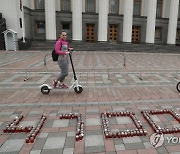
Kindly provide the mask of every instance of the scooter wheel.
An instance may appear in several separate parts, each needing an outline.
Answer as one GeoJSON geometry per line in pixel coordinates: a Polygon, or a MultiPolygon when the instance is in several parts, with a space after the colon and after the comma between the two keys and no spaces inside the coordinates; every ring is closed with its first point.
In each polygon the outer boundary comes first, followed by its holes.
{"type": "Polygon", "coordinates": [[[50,90],[47,86],[44,86],[41,88],[41,92],[44,94],[47,94],[51,91],[50,90]]]}
{"type": "Polygon", "coordinates": [[[180,93],[180,82],[179,82],[176,87],[177,91],[179,91],[180,93]]]}
{"type": "Polygon", "coordinates": [[[79,94],[83,91],[83,88],[80,86],[76,87],[74,87],[74,91],[79,94]]]}

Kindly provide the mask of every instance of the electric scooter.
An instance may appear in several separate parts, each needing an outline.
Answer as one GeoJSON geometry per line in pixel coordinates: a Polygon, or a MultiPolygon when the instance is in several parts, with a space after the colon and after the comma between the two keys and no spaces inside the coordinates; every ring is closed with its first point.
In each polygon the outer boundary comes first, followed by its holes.
{"type": "MultiPolygon", "coordinates": [[[[73,63],[71,54],[73,53],[71,52],[70,51],[69,56],[71,64],[74,77],[74,81],[70,87],[69,85],[69,89],[75,88],[74,89],[74,91],[78,94],[80,94],[83,90],[82,86],[80,85],[79,85],[76,75],[73,63]]],[[[41,92],[44,94],[49,94],[50,91],[54,89],[64,89],[62,88],[57,87],[57,88],[49,86],[48,84],[41,84],[43,85],[39,86],[41,88],[41,92]]]]}
{"type": "Polygon", "coordinates": [[[176,87],[177,91],[179,91],[180,93],[180,82],[178,82],[176,87]]]}

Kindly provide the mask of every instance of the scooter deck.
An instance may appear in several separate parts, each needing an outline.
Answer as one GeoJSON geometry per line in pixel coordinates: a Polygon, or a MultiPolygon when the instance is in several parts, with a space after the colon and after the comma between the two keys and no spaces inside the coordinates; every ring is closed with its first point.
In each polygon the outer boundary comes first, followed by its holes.
{"type": "Polygon", "coordinates": [[[70,88],[68,87],[69,88],[60,87],[52,87],[52,89],[65,89],[63,90],[68,89],[70,88]]]}

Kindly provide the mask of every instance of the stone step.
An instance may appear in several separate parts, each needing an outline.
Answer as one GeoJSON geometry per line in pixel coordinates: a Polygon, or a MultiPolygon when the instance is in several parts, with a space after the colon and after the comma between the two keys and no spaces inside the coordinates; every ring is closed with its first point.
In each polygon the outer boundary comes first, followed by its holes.
{"type": "MultiPolygon", "coordinates": [[[[178,46],[161,45],[137,44],[127,44],[123,43],[119,44],[99,43],[83,43],[71,42],[70,45],[75,49],[73,50],[80,51],[107,51],[111,50],[125,52],[167,52],[180,53],[180,47],[178,46]]],[[[34,41],[33,43],[32,41],[31,48],[30,46],[29,50],[51,50],[54,48],[55,42],[56,41],[47,42],[49,41],[41,42],[34,41]]]]}

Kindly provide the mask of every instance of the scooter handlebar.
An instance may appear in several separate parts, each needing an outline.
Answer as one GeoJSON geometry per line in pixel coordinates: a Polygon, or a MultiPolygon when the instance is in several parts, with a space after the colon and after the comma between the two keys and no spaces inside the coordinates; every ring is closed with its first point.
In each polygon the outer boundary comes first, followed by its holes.
{"type": "Polygon", "coordinates": [[[68,51],[74,51],[74,49],[73,48],[69,48],[68,51]]]}

